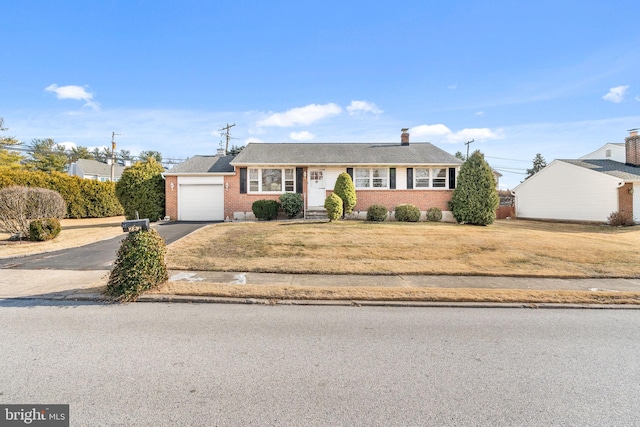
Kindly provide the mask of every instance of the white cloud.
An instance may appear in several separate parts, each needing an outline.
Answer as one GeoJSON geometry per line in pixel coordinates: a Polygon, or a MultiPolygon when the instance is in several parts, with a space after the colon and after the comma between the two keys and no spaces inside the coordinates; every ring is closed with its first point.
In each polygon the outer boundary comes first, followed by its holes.
{"type": "Polygon", "coordinates": [[[453,85],[449,85],[448,84],[447,89],[452,90],[456,90],[457,88],[457,84],[451,84],[453,85]]]}
{"type": "Polygon", "coordinates": [[[334,103],[324,104],[325,105],[312,104],[302,107],[294,108],[282,113],[274,113],[265,119],[258,121],[256,126],[265,126],[288,127],[299,125],[307,125],[327,117],[339,114],[343,111],[340,107],[334,103]]]}
{"type": "Polygon", "coordinates": [[[57,145],[59,145],[64,146],[66,150],[70,150],[74,148],[77,148],[77,144],[74,142],[68,141],[64,141],[66,142],[57,143],[57,145]]]}
{"type": "Polygon", "coordinates": [[[488,128],[465,128],[455,133],[443,124],[436,124],[434,125],[422,125],[415,127],[410,130],[411,135],[417,137],[426,137],[431,138],[440,143],[454,143],[465,142],[472,139],[479,141],[491,139],[498,139],[502,138],[502,130],[494,131],[488,128]]]}
{"type": "Polygon", "coordinates": [[[299,132],[292,132],[288,135],[292,140],[299,141],[306,141],[314,139],[316,135],[313,134],[307,131],[303,131],[299,132]]]}
{"type": "Polygon", "coordinates": [[[640,102],[640,95],[638,95],[634,97],[635,100],[639,102],[640,102]]]}
{"type": "Polygon", "coordinates": [[[84,107],[89,107],[95,110],[99,110],[99,104],[93,100],[93,93],[87,91],[84,87],[72,85],[64,86],[60,86],[53,84],[44,89],[47,91],[55,93],[58,99],[68,99],[81,100],[85,101],[84,107]]]}
{"type": "Polygon", "coordinates": [[[246,144],[253,143],[263,143],[264,141],[258,138],[252,137],[248,138],[245,141],[246,144]]]}
{"type": "Polygon", "coordinates": [[[609,101],[615,103],[619,103],[623,101],[625,94],[629,87],[627,84],[623,86],[619,86],[611,88],[607,94],[602,97],[604,100],[609,101]]]}
{"type": "Polygon", "coordinates": [[[479,111],[474,114],[477,116],[484,116],[484,112],[483,111],[479,111]]]}
{"type": "Polygon", "coordinates": [[[364,101],[357,101],[353,100],[350,105],[346,107],[346,108],[350,115],[357,115],[355,114],[370,112],[374,114],[381,114],[383,111],[377,107],[375,103],[364,101]]]}

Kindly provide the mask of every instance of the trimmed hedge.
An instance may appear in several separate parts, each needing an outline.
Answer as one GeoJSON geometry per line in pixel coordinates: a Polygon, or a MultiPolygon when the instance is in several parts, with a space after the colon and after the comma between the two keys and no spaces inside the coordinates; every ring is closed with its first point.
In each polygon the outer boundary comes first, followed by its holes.
{"type": "Polygon", "coordinates": [[[255,201],[252,205],[252,211],[256,219],[263,220],[272,220],[277,218],[277,216],[280,204],[275,200],[264,199],[255,201]]]}
{"type": "Polygon", "coordinates": [[[282,209],[286,214],[288,218],[293,218],[299,215],[302,211],[304,206],[304,202],[302,194],[298,193],[285,193],[280,196],[280,205],[282,209]]]}
{"type": "Polygon", "coordinates": [[[121,301],[131,301],[137,299],[142,292],[156,287],[169,279],[165,262],[166,244],[162,238],[154,228],[147,231],[141,230],[130,232],[123,241],[118,251],[116,260],[107,285],[107,292],[121,301]]]}
{"type": "Polygon", "coordinates": [[[426,217],[427,221],[436,222],[437,222],[441,221],[443,216],[442,214],[442,210],[436,207],[431,207],[433,208],[428,209],[426,213],[426,217]]]}
{"type": "Polygon", "coordinates": [[[164,171],[164,167],[153,158],[150,158],[143,162],[138,162],[124,170],[120,179],[116,184],[115,188],[115,192],[121,205],[123,206],[125,217],[130,220],[136,218],[136,211],[140,218],[147,218],[152,222],[157,221],[164,216],[165,210],[165,195],[164,180],[161,175],[164,171]]]}
{"type": "Polygon", "coordinates": [[[324,206],[326,210],[329,220],[332,221],[336,220],[342,217],[343,213],[343,201],[337,194],[332,192],[325,200],[324,206]]]}
{"type": "Polygon", "coordinates": [[[343,215],[350,214],[355,206],[357,202],[357,196],[354,184],[352,179],[350,175],[345,172],[339,173],[339,175],[334,186],[334,193],[340,197],[343,203],[343,215]]]}
{"type": "Polygon", "coordinates": [[[379,204],[375,204],[370,206],[367,210],[367,214],[366,218],[368,222],[369,221],[382,222],[386,220],[387,216],[387,208],[383,205],[379,204]]]}
{"type": "Polygon", "coordinates": [[[61,226],[60,221],[56,218],[42,218],[30,222],[29,229],[29,240],[34,241],[44,241],[51,240],[55,238],[60,234],[61,230],[61,226]]]}
{"type": "Polygon", "coordinates": [[[403,204],[396,206],[395,213],[395,217],[397,221],[408,222],[418,222],[420,219],[420,212],[419,208],[414,205],[410,204],[403,204]]]}
{"type": "Polygon", "coordinates": [[[44,188],[58,192],[64,200],[67,206],[66,218],[97,218],[123,215],[124,211],[115,194],[115,184],[111,182],[101,182],[68,175],[56,172],[48,173],[37,171],[30,171],[5,167],[0,167],[0,189],[15,185],[20,186],[44,188]]]}

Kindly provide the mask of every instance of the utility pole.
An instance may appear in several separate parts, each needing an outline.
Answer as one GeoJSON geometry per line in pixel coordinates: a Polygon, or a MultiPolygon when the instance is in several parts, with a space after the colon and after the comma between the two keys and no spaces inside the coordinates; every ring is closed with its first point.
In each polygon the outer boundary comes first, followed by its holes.
{"type": "Polygon", "coordinates": [[[115,182],[115,154],[116,146],[115,137],[116,135],[120,135],[122,134],[118,134],[114,132],[112,132],[112,137],[111,164],[111,172],[110,176],[111,182],[115,182]]]}
{"type": "Polygon", "coordinates": [[[236,124],[234,123],[230,125],[227,123],[226,127],[219,129],[219,131],[226,131],[220,135],[227,137],[226,138],[226,139],[225,156],[229,149],[229,143],[230,139],[232,139],[230,134],[229,132],[230,128],[234,127],[236,124]]]}
{"type": "Polygon", "coordinates": [[[467,147],[467,151],[466,158],[468,161],[469,157],[469,145],[474,142],[474,139],[471,140],[466,142],[465,144],[467,147]]]}

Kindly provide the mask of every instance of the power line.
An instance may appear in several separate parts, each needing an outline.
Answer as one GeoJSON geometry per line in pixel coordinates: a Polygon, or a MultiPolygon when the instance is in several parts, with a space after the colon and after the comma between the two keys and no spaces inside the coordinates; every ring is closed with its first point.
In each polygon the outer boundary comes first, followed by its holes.
{"type": "Polygon", "coordinates": [[[523,160],[515,159],[503,158],[499,157],[485,156],[486,158],[497,159],[503,160],[520,162],[531,163],[531,161],[529,160],[523,160]]]}

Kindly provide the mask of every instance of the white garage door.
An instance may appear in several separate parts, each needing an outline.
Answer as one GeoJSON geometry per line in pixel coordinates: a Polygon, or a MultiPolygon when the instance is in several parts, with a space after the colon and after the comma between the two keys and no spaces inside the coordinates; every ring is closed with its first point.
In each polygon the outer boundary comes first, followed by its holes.
{"type": "Polygon", "coordinates": [[[223,185],[205,184],[181,184],[179,190],[179,205],[178,220],[185,221],[215,221],[224,220],[224,190],[223,185]]]}

